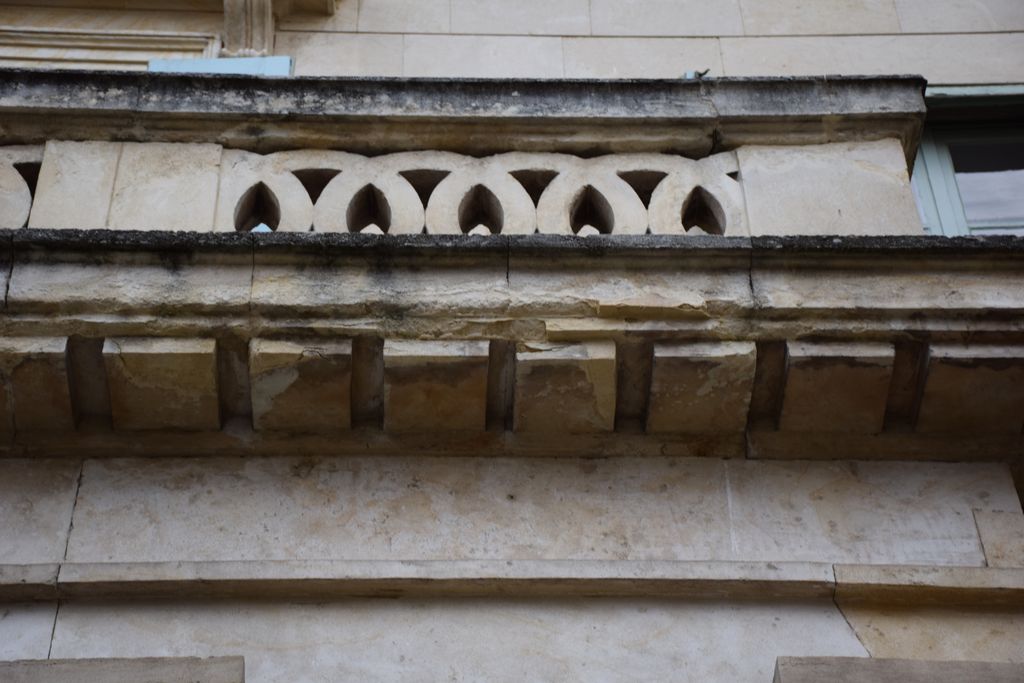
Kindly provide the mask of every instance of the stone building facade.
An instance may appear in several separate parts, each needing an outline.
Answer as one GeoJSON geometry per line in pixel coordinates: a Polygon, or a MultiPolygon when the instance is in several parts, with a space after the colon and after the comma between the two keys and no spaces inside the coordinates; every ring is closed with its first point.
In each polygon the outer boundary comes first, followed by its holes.
{"type": "Polygon", "coordinates": [[[1018,0],[521,0],[25,0],[0,4],[0,165],[0,254],[4,292],[0,331],[0,681],[663,681],[1024,681],[1024,514],[1019,497],[1024,423],[1024,211],[1024,5],[1018,0]],[[284,58],[292,76],[267,76],[284,58]]]}

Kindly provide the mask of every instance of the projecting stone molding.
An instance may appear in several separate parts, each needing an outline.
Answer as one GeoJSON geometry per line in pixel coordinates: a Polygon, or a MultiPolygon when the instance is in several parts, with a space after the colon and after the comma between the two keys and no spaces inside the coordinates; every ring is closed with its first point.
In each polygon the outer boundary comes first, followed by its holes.
{"type": "Polygon", "coordinates": [[[362,448],[359,434],[387,434],[403,439],[511,434],[525,445],[539,438],[571,450],[576,436],[638,436],[656,446],[661,439],[741,436],[748,432],[801,439],[824,435],[873,438],[893,430],[966,435],[1020,435],[1024,420],[1019,394],[1022,347],[933,344],[921,352],[930,359],[914,383],[919,415],[910,415],[910,429],[891,418],[901,400],[894,380],[895,346],[887,343],[785,343],[782,369],[774,371],[777,343],[747,341],[680,343],[655,342],[639,353],[610,340],[511,343],[503,340],[306,339],[232,339],[149,337],[74,338],[0,337],[1,424],[9,440],[95,429],[97,416],[105,416],[106,430],[121,434],[220,432],[232,416],[246,420],[245,430],[268,439],[298,435],[328,437],[330,448],[362,448]],[[993,403],[996,416],[961,408],[963,387],[993,403]],[[960,390],[951,400],[951,372],[960,390]],[[644,406],[632,415],[630,402],[644,406]],[[765,418],[765,397],[772,406],[765,418]]]}
{"type": "Polygon", "coordinates": [[[615,154],[586,158],[566,154],[513,152],[481,157],[438,151],[402,152],[371,157],[340,151],[307,149],[264,155],[208,143],[48,142],[43,146],[0,147],[0,227],[161,230],[209,232],[336,232],[401,235],[613,235],[890,234],[919,234],[922,229],[912,200],[902,147],[895,138],[880,141],[780,147],[749,146],[696,159],[670,154],[615,154]]]}

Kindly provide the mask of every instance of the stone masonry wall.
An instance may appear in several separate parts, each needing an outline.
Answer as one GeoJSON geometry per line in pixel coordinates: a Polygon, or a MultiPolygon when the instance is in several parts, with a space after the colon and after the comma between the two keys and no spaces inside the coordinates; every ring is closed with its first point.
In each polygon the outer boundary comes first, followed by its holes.
{"type": "MultiPolygon", "coordinates": [[[[605,0],[340,0],[334,17],[293,15],[278,24],[274,53],[294,57],[296,75],[585,78],[678,78],[688,71],[709,69],[712,76],[922,73],[933,85],[1019,83],[1024,77],[1024,6],[1019,0],[734,0],[648,0],[639,3],[605,0]]],[[[151,11],[46,7],[46,0],[35,0],[32,7],[0,7],[0,26],[99,31],[110,35],[160,31],[222,33],[224,17],[204,3],[187,3],[188,11],[151,11]]],[[[72,52],[61,57],[68,65],[88,68],[105,67],[72,52]]],[[[33,55],[7,50],[0,58],[29,65],[33,55]]],[[[118,68],[146,68],[143,60],[118,64],[118,68]]]]}

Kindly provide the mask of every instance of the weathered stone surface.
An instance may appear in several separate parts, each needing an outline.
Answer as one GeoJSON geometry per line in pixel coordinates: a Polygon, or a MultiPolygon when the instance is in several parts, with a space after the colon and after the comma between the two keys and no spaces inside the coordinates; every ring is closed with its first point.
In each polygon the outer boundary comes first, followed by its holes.
{"type": "Polygon", "coordinates": [[[0,607],[0,660],[35,659],[45,659],[48,655],[57,607],[56,602],[50,604],[8,603],[0,607]]]}
{"type": "Polygon", "coordinates": [[[772,147],[746,146],[737,151],[752,235],[907,235],[924,234],[912,195],[905,157],[899,142],[891,139],[875,142],[838,143],[797,147],[772,147]]]}
{"type": "Polygon", "coordinates": [[[897,34],[902,30],[893,0],[819,0],[812,4],[804,4],[797,0],[775,0],[770,4],[753,0],[740,0],[745,33],[754,36],[781,35],[789,36],[803,34],[819,36],[829,34],[897,34]]]}
{"type": "Polygon", "coordinates": [[[514,430],[523,432],[578,433],[612,431],[614,427],[616,392],[615,347],[613,342],[587,342],[576,344],[521,344],[516,355],[514,419],[514,430]]]}
{"type": "Polygon", "coordinates": [[[107,260],[75,259],[60,263],[25,262],[14,264],[8,294],[8,310],[71,314],[81,312],[157,313],[162,318],[169,313],[214,311],[224,314],[248,311],[252,274],[251,258],[242,263],[230,256],[208,255],[186,261],[170,255],[160,264],[147,262],[141,257],[126,255],[107,260]]]}
{"type": "Polygon", "coordinates": [[[0,434],[30,431],[70,431],[76,428],[69,388],[66,355],[67,340],[63,338],[6,337],[0,339],[0,380],[4,389],[0,394],[0,434]]]}
{"type": "Polygon", "coordinates": [[[936,344],[931,346],[926,379],[916,429],[921,432],[989,432],[1020,433],[1024,423],[1024,347],[936,344]]]}
{"type": "Polygon", "coordinates": [[[80,469],[80,462],[69,460],[47,460],[1,459],[0,464],[0,520],[0,563],[27,564],[57,562],[63,560],[80,469]]]}
{"type": "MultiPolygon", "coordinates": [[[[267,599],[290,600],[321,600],[357,597],[476,597],[495,596],[528,598],[605,597],[757,599],[817,599],[831,597],[834,591],[832,565],[824,563],[773,563],[557,560],[507,560],[473,561],[459,560],[403,561],[288,560],[282,561],[246,561],[133,563],[63,563],[58,594],[64,599],[114,600],[143,597],[267,599]]],[[[0,583],[0,596],[12,587],[0,583]]]]}
{"type": "Polygon", "coordinates": [[[1024,568],[963,567],[873,565],[835,564],[836,600],[842,605],[869,604],[879,606],[906,605],[930,605],[942,607],[957,605],[976,608],[991,607],[1018,609],[1024,606],[1024,568]]]}
{"type": "MultiPolygon", "coordinates": [[[[701,158],[736,124],[746,131],[746,144],[797,145],[877,138],[880,128],[901,139],[911,158],[924,119],[923,81],[916,77],[862,79],[836,76],[793,79],[624,81],[596,84],[584,81],[533,81],[457,84],[410,80],[278,79],[152,74],[93,75],[28,72],[9,77],[0,87],[0,111],[19,136],[11,141],[40,143],[52,136],[53,127],[66,126],[79,132],[82,139],[112,139],[118,132],[109,115],[145,107],[146,117],[133,119],[134,133],[152,140],[189,140],[260,152],[316,147],[377,154],[414,149],[443,149],[480,156],[511,150],[593,154],[615,152],[670,152],[701,158]],[[248,125],[238,125],[240,115],[248,125]]],[[[402,36],[348,35],[282,32],[277,35],[277,51],[297,56],[297,73],[305,72],[303,56],[292,51],[301,47],[320,75],[343,72],[361,75],[400,75],[402,36]],[[335,43],[348,58],[339,60],[325,49],[335,43]]],[[[473,37],[461,37],[463,51],[479,62],[482,47],[473,37]]],[[[431,51],[433,44],[412,45],[406,37],[405,60],[431,51]]],[[[524,42],[507,39],[503,45],[518,51],[524,42]]],[[[502,56],[495,52],[479,69],[493,65],[502,56]]],[[[911,39],[877,38],[900,46],[911,39]]],[[[442,62],[417,67],[425,70],[443,68],[442,62]]],[[[551,39],[560,53],[562,41],[551,39]]]]}
{"type": "Polygon", "coordinates": [[[1024,617],[1019,610],[995,609],[972,609],[964,606],[940,607],[844,605],[840,607],[857,636],[872,657],[889,658],[905,658],[942,661],[985,661],[1024,664],[1024,653],[1020,645],[1024,640],[1024,617]]]}
{"type": "Polygon", "coordinates": [[[471,310],[478,314],[503,314],[508,308],[507,260],[498,254],[489,253],[470,260],[464,259],[458,261],[441,256],[432,260],[430,269],[424,269],[416,259],[379,259],[356,256],[325,263],[308,263],[300,269],[295,268],[295,259],[276,259],[272,256],[257,255],[252,285],[253,308],[263,314],[286,313],[359,316],[382,316],[413,319],[418,316],[446,315],[454,310],[471,310]]]}
{"type": "Polygon", "coordinates": [[[403,38],[403,75],[408,77],[459,78],[496,78],[553,79],[562,77],[561,38],[552,36],[491,36],[410,34],[403,38]]]}
{"type": "Polygon", "coordinates": [[[487,341],[416,341],[384,340],[384,430],[389,431],[411,431],[415,430],[438,431],[459,430],[482,431],[486,425],[487,384],[489,350],[487,341]]]}
{"type": "Polygon", "coordinates": [[[882,430],[894,359],[894,347],[890,344],[861,343],[857,344],[788,342],[787,346],[788,364],[779,427],[783,431],[819,431],[876,433],[882,430]]]}
{"type": "Polygon", "coordinates": [[[605,459],[399,456],[302,458],[279,455],[273,458],[146,458],[87,460],[68,551],[71,562],[152,562],[244,560],[734,560],[956,565],[985,565],[971,510],[1020,509],[1008,470],[1004,465],[915,463],[771,463],[663,457],[605,459]]]}
{"type": "Polygon", "coordinates": [[[677,27],[685,27],[685,35],[743,35],[743,21],[739,0],[722,0],[712,3],[707,0],[651,0],[642,12],[633,12],[628,4],[609,0],[593,0],[591,4],[592,32],[597,35],[653,36],[678,35],[677,27]]]}
{"type": "Polygon", "coordinates": [[[218,186],[221,146],[216,144],[150,143],[124,143],[118,163],[107,227],[114,229],[147,230],[181,230],[212,231],[218,186]]]}
{"type": "Polygon", "coordinates": [[[873,564],[984,566],[985,561],[971,511],[976,509],[1016,511],[1020,505],[1007,466],[997,464],[975,465],[960,464],[881,462],[743,462],[726,462],[732,524],[730,536],[743,559],[851,562],[873,564]]]}
{"type": "MultiPolygon", "coordinates": [[[[921,74],[932,86],[978,84],[1009,84],[1018,82],[1021,63],[1019,57],[1024,46],[1024,32],[1002,31],[991,34],[914,34],[910,31],[902,35],[726,37],[720,40],[725,73],[732,77],[787,74],[793,76],[836,73],[881,74],[891,73],[897,64],[901,72],[921,74]]],[[[941,20],[949,27],[958,25],[944,13],[941,20]]],[[[933,6],[932,12],[939,13],[944,11],[933,6]]]]}
{"type": "Polygon", "coordinates": [[[48,659],[0,662],[0,679],[10,683],[51,683],[55,681],[75,681],[79,683],[139,683],[143,681],[159,681],[163,683],[245,683],[244,659],[240,657],[194,658],[190,657],[143,657],[127,659],[106,658],[102,659],[88,659],[78,658],[62,660],[48,659]]]}
{"type": "Polygon", "coordinates": [[[654,351],[647,428],[648,432],[720,432],[741,431],[745,430],[756,362],[756,346],[748,342],[725,342],[721,343],[655,344],[654,351]]]}
{"type": "Polygon", "coordinates": [[[56,600],[58,596],[56,586],[58,573],[61,565],[55,561],[48,563],[18,564],[0,564],[0,603],[35,600],[56,600]]]}
{"type": "Polygon", "coordinates": [[[296,341],[258,339],[250,341],[249,358],[250,386],[252,400],[253,427],[257,430],[273,430],[291,432],[334,432],[350,428],[351,422],[352,345],[350,341],[328,341],[318,340],[296,341]]]}
{"type": "Polygon", "coordinates": [[[1024,679],[1024,666],[1015,664],[984,662],[950,662],[918,661],[906,659],[840,658],[837,657],[816,658],[781,657],[777,660],[774,683],[820,683],[824,681],[835,683],[959,683],[963,681],[984,681],[994,683],[1018,683],[1024,679]]]}
{"type": "Polygon", "coordinates": [[[217,381],[216,342],[212,339],[143,338],[109,338],[104,341],[103,354],[110,391],[113,426],[118,430],[214,430],[220,427],[217,381]]]}
{"type": "Polygon", "coordinates": [[[35,228],[62,228],[99,229],[107,227],[112,195],[123,145],[118,142],[76,142],[51,140],[46,142],[34,200],[28,225],[35,228]]]}
{"type": "Polygon", "coordinates": [[[976,510],[974,516],[987,562],[990,567],[1024,567],[1024,515],[1011,511],[996,512],[976,510]]]}
{"type": "Polygon", "coordinates": [[[657,680],[687,679],[723,683],[770,681],[778,652],[811,656],[862,656],[866,653],[829,600],[776,604],[693,601],[586,599],[530,601],[503,599],[447,601],[357,599],[316,604],[268,604],[216,601],[103,603],[73,602],[61,605],[52,654],[54,658],[105,656],[149,656],[187,651],[196,656],[243,655],[248,683],[314,680],[326,671],[336,680],[446,679],[499,681],[566,680],[636,681],[638,672],[657,680]]]}
{"type": "Polygon", "coordinates": [[[25,226],[28,221],[32,204],[32,194],[28,184],[16,166],[40,164],[42,157],[42,147],[33,145],[0,147],[0,228],[16,229],[25,226]]]}

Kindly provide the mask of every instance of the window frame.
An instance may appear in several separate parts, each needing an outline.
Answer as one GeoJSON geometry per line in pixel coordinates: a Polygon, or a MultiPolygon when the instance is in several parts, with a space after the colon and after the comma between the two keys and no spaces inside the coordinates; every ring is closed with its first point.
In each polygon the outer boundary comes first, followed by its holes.
{"type": "Polygon", "coordinates": [[[1024,130],[1004,125],[939,124],[926,126],[917,154],[911,181],[926,232],[948,236],[967,236],[983,232],[987,234],[1024,234],[1024,221],[998,224],[969,225],[956,179],[954,166],[949,145],[960,143],[981,143],[999,141],[1024,142],[1024,130]]]}

